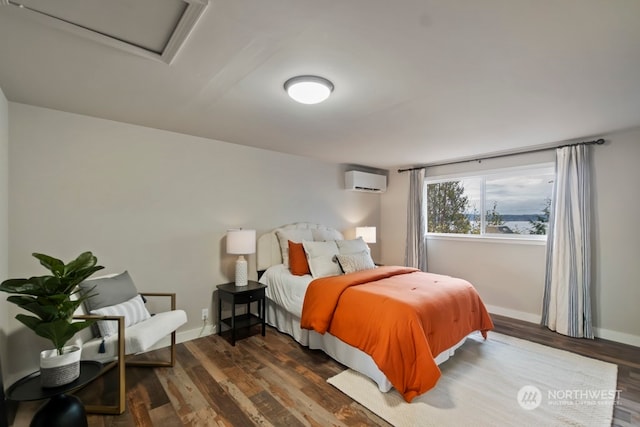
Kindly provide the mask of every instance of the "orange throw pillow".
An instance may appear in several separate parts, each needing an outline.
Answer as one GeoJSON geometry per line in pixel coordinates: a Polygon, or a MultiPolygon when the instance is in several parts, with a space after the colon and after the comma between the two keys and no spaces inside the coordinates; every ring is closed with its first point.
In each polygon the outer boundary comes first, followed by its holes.
{"type": "Polygon", "coordinates": [[[289,269],[293,275],[301,276],[306,274],[310,274],[310,271],[303,245],[300,243],[293,242],[289,240],[288,242],[289,254],[289,269]]]}

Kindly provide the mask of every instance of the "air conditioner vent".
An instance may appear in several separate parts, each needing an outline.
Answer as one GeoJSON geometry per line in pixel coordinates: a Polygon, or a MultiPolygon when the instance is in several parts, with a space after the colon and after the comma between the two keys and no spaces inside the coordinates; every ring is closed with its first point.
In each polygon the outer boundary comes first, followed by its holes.
{"type": "Polygon", "coordinates": [[[355,191],[372,192],[380,193],[386,191],[387,184],[385,175],[371,173],[353,170],[355,171],[347,171],[345,174],[345,186],[347,190],[355,191]]]}

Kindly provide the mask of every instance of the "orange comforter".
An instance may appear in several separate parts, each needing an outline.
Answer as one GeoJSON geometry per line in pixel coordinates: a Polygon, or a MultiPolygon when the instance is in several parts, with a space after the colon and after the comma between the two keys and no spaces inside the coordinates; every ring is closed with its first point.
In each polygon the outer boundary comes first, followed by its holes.
{"type": "Polygon", "coordinates": [[[321,278],[312,281],[305,294],[300,327],[322,333],[328,332],[350,345],[356,347],[370,355],[395,388],[410,402],[414,397],[434,387],[441,374],[434,357],[457,343],[470,333],[479,329],[486,338],[486,332],[494,327],[480,296],[468,281],[452,277],[422,272],[413,268],[399,267],[380,267],[375,269],[337,276],[321,278]]]}

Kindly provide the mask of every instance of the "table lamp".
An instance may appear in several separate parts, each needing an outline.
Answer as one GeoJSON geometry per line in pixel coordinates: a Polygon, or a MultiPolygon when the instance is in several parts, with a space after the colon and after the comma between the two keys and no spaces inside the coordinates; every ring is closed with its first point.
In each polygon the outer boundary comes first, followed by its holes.
{"type": "Polygon", "coordinates": [[[256,239],[256,230],[235,229],[227,230],[227,253],[232,254],[238,254],[239,256],[236,262],[235,275],[235,286],[248,286],[247,262],[243,255],[246,255],[255,253],[256,239]]]}
{"type": "Polygon", "coordinates": [[[361,237],[365,243],[376,243],[376,227],[372,226],[365,226],[361,227],[356,227],[356,238],[361,237]]]}

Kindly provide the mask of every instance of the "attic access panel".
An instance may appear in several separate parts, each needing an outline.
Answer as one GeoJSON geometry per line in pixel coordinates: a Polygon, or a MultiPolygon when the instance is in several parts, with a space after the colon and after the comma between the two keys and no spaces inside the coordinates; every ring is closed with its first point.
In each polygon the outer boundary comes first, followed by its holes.
{"type": "Polygon", "coordinates": [[[207,5],[209,0],[193,1],[175,0],[37,0],[9,0],[9,4],[23,8],[29,14],[48,23],[113,46],[156,58],[168,63],[172,61],[190,33],[207,5]]]}

